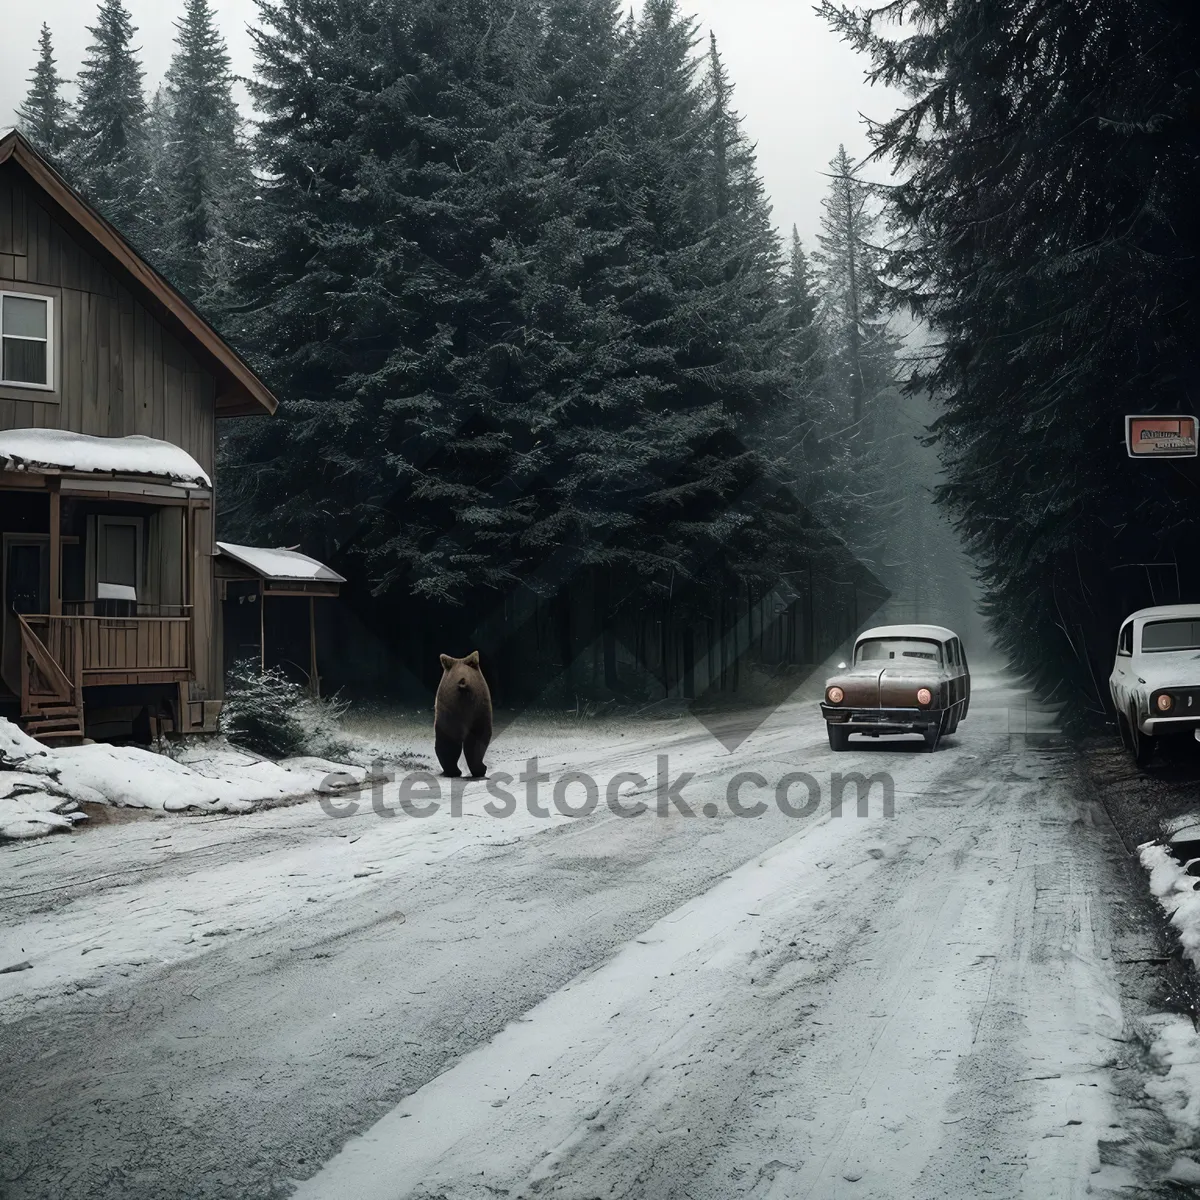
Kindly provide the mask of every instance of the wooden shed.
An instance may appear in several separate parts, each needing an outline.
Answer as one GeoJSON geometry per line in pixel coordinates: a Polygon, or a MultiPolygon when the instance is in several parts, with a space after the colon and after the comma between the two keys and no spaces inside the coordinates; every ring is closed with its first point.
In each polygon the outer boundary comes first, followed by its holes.
{"type": "Polygon", "coordinates": [[[321,562],[294,549],[265,548],[217,542],[216,574],[222,610],[223,655],[226,671],[240,660],[257,660],[260,668],[279,667],[304,676],[313,695],[320,695],[316,603],[321,598],[336,598],[345,579],[321,562]]]}

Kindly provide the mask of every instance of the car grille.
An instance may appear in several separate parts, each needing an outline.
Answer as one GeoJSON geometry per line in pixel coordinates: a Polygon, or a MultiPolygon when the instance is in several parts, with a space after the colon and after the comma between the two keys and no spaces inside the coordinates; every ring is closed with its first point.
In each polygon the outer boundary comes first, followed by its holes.
{"type": "Polygon", "coordinates": [[[1169,712],[1161,715],[1167,716],[1190,715],[1200,716],[1200,690],[1178,690],[1169,688],[1165,690],[1170,694],[1174,702],[1172,708],[1169,712]]]}
{"type": "Polygon", "coordinates": [[[867,723],[892,724],[899,722],[908,722],[918,715],[918,710],[910,709],[894,709],[856,710],[852,715],[852,719],[856,724],[867,723]]]}

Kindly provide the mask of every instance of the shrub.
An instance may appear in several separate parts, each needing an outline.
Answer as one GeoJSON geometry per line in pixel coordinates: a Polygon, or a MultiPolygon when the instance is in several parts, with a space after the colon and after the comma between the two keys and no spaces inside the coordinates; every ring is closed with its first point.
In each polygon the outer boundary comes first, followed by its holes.
{"type": "Polygon", "coordinates": [[[234,665],[227,678],[226,697],[221,716],[221,730],[230,741],[260,754],[280,758],[304,754],[328,757],[346,752],[349,743],[337,724],[349,705],[335,698],[316,699],[278,668],[261,669],[254,660],[242,660],[234,665]]]}

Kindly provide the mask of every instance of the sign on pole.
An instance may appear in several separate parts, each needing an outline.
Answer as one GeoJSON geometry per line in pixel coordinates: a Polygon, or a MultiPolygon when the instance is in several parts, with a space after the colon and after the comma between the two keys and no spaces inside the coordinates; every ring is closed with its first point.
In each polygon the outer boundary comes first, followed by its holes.
{"type": "Polygon", "coordinates": [[[1162,416],[1158,415],[1136,416],[1126,416],[1126,443],[1129,456],[1136,458],[1163,458],[1196,457],[1198,453],[1197,418],[1189,415],[1162,416]]]}

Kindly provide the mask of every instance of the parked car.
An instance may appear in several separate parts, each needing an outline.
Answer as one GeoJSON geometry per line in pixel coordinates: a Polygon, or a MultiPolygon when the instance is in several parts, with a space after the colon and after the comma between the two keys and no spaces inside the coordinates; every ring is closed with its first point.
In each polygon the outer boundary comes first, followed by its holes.
{"type": "Polygon", "coordinates": [[[836,751],[845,749],[852,732],[872,737],[889,734],[917,733],[923,736],[929,750],[935,750],[942,735],[953,733],[967,713],[970,700],[970,674],[961,639],[950,629],[933,625],[913,624],[878,627],[862,633],[855,642],[852,664],[841,664],[840,672],[827,681],[821,711],[827,723],[829,746],[836,751]]]}
{"type": "Polygon", "coordinates": [[[1108,682],[1122,740],[1139,766],[1145,766],[1153,754],[1159,737],[1167,734],[1200,730],[1200,603],[1143,608],[1127,617],[1120,627],[1113,669],[1108,682]]]}

